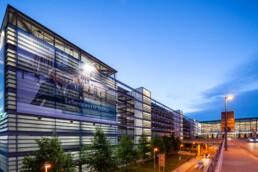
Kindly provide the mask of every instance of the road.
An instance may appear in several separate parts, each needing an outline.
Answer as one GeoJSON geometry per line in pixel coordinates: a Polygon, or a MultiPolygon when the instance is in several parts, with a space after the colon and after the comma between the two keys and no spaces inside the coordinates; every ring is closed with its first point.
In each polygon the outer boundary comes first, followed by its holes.
{"type": "Polygon", "coordinates": [[[193,165],[186,171],[189,172],[197,172],[204,171],[206,167],[207,167],[210,162],[212,157],[215,153],[217,149],[217,147],[210,147],[208,151],[209,154],[210,152],[210,156],[209,158],[205,158],[203,157],[199,160],[193,163],[193,165]],[[205,168],[201,169],[196,168],[197,164],[199,161],[202,161],[204,165],[204,167],[205,168]]]}
{"type": "Polygon", "coordinates": [[[247,150],[248,152],[252,154],[258,158],[258,143],[256,143],[248,142],[247,139],[242,140],[238,139],[232,139],[231,142],[240,147],[243,149],[247,150]]]}
{"type": "Polygon", "coordinates": [[[205,167],[207,167],[207,166],[211,160],[210,158],[206,159],[208,158],[203,158],[201,159],[194,164],[193,165],[192,167],[187,170],[187,172],[199,172],[204,171],[205,167]],[[196,167],[198,162],[201,161],[202,161],[204,165],[204,168],[203,169],[199,169],[196,167]]]}

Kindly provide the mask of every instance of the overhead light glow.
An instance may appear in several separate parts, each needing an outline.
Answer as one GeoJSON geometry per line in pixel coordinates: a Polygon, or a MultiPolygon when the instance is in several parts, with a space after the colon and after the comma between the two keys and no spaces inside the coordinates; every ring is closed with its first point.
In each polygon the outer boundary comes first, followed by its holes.
{"type": "Polygon", "coordinates": [[[229,100],[233,98],[233,96],[227,96],[226,99],[229,100]]]}
{"type": "Polygon", "coordinates": [[[91,72],[95,70],[96,69],[92,66],[88,64],[84,64],[83,66],[83,70],[86,72],[91,72]]]}

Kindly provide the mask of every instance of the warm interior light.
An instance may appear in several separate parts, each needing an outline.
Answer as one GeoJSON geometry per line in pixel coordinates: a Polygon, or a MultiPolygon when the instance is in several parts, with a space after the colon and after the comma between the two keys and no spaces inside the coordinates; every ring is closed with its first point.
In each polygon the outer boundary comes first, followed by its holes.
{"type": "Polygon", "coordinates": [[[182,147],[183,147],[183,144],[179,145],[182,147]]]}
{"type": "Polygon", "coordinates": [[[158,148],[154,148],[154,151],[158,151],[158,148]]]}

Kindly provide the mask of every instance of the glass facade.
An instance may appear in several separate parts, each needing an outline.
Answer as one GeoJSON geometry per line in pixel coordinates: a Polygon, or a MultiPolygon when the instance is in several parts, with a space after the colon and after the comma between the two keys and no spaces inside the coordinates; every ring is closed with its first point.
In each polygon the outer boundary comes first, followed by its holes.
{"type": "Polygon", "coordinates": [[[8,164],[7,166],[8,158],[5,156],[4,156],[8,151],[8,136],[4,134],[1,134],[7,130],[7,125],[6,127],[7,121],[7,114],[5,111],[5,51],[6,27],[4,26],[3,25],[0,31],[0,153],[1,151],[0,156],[0,171],[3,170],[7,171],[8,169],[8,164]]]}
{"type": "Polygon", "coordinates": [[[194,121],[183,116],[182,112],[176,111],[151,98],[151,92],[144,88],[139,88],[135,89],[117,80],[115,75],[117,71],[96,58],[40,24],[12,7],[8,6],[1,30],[0,77],[1,77],[0,94],[0,105],[1,109],[0,124],[0,172],[15,172],[20,171],[22,164],[22,160],[24,156],[38,149],[35,140],[43,136],[51,136],[54,130],[58,135],[65,151],[71,151],[76,161],[80,155],[80,146],[90,144],[96,126],[99,126],[107,136],[111,144],[116,146],[120,139],[125,134],[130,134],[134,139],[134,144],[138,144],[139,136],[144,133],[147,135],[149,140],[156,132],[158,136],[169,135],[174,132],[177,137],[193,137],[194,129],[194,121]]]}
{"type": "MultiPolygon", "coordinates": [[[[231,132],[229,133],[231,137],[240,138],[249,137],[252,135],[252,131],[258,131],[258,119],[257,117],[255,118],[245,118],[235,119],[235,128],[234,132],[231,132]]],[[[223,135],[224,132],[221,132],[221,121],[219,120],[215,121],[206,121],[200,122],[201,126],[201,135],[203,135],[205,137],[210,137],[208,138],[215,137],[219,136],[220,135],[224,136],[223,135]]]]}
{"type": "Polygon", "coordinates": [[[5,69],[4,71],[5,58],[5,27],[3,28],[2,29],[0,33],[0,82],[1,80],[0,85],[0,119],[4,117],[3,115],[4,115],[5,110],[4,106],[5,108],[5,87],[4,82],[5,84],[4,80],[5,80],[4,74],[5,69]]]}

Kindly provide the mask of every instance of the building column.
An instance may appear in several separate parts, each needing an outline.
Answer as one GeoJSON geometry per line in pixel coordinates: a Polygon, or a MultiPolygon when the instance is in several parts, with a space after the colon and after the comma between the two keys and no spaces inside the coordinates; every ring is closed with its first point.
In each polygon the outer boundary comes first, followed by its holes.
{"type": "Polygon", "coordinates": [[[200,145],[199,143],[198,146],[198,154],[196,155],[200,155],[201,150],[200,145]]]}
{"type": "Polygon", "coordinates": [[[209,148],[209,144],[207,142],[206,147],[207,152],[209,148]]]}

